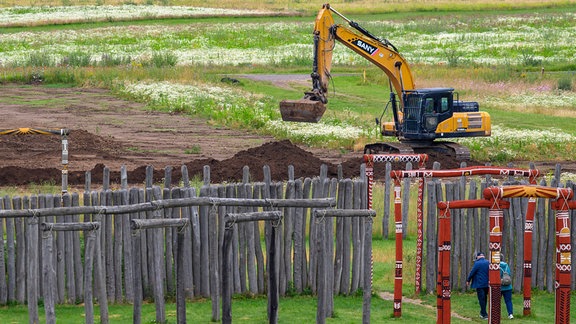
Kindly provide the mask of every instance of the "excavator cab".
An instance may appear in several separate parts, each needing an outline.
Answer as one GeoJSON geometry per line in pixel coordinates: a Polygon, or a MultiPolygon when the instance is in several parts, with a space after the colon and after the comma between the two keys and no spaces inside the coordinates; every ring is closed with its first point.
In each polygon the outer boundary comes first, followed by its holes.
{"type": "Polygon", "coordinates": [[[453,110],[453,88],[431,88],[427,89],[418,89],[404,92],[404,111],[403,115],[404,119],[399,123],[400,137],[409,140],[432,140],[436,138],[436,130],[439,123],[451,117],[453,110]]]}

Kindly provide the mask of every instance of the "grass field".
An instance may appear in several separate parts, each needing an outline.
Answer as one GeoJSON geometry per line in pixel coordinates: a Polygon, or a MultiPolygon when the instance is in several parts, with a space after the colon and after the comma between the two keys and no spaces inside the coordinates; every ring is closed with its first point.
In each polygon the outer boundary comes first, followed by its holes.
{"type": "MultiPolygon", "coordinates": [[[[372,121],[381,115],[388,98],[388,81],[382,72],[342,46],[336,46],[329,110],[321,123],[312,128],[290,126],[279,122],[278,102],[283,99],[298,99],[307,88],[296,84],[294,89],[281,89],[267,83],[244,80],[239,86],[220,83],[221,77],[244,73],[282,74],[287,73],[309,74],[312,62],[312,24],[320,4],[302,1],[249,0],[197,1],[74,1],[20,1],[0,0],[0,83],[33,81],[59,86],[104,87],[123,97],[147,102],[149,109],[206,116],[215,124],[236,127],[312,145],[351,150],[380,139],[372,121]],[[173,6],[205,7],[200,10],[173,6]]],[[[453,86],[463,99],[478,101],[482,109],[491,113],[494,129],[492,138],[462,142],[471,147],[474,158],[500,163],[516,160],[573,160],[576,152],[576,68],[573,39],[576,32],[576,1],[415,0],[351,1],[332,1],[333,6],[380,37],[389,39],[409,61],[419,87],[453,86]]],[[[374,250],[377,255],[375,291],[391,291],[393,283],[392,241],[374,240],[374,250]]],[[[304,296],[281,299],[280,322],[289,323],[315,320],[315,298],[304,296]]],[[[521,318],[521,295],[515,293],[516,316],[523,322],[550,322],[554,316],[554,295],[535,292],[532,318],[521,318]]],[[[233,313],[236,322],[264,322],[265,298],[235,298],[233,313]]],[[[328,322],[357,323],[361,317],[361,297],[337,297],[336,317],[328,322]]],[[[455,311],[476,321],[477,305],[474,293],[454,293],[452,306],[455,311]]],[[[435,310],[404,303],[403,317],[395,322],[435,322],[435,310]]],[[[26,306],[0,307],[0,321],[5,324],[26,322],[26,306]]],[[[209,322],[210,302],[200,301],[188,305],[190,322],[209,322]]],[[[391,321],[392,303],[374,297],[372,316],[374,322],[391,321]]],[[[81,306],[59,306],[56,312],[60,318],[81,321],[81,306]]],[[[130,322],[132,309],[130,305],[111,305],[116,322],[130,322]]],[[[407,266],[404,292],[409,296],[414,289],[407,266]]],[[[145,310],[144,322],[154,322],[152,303],[145,310]]],[[[435,305],[435,296],[417,296],[429,305],[435,305]]],[[[170,321],[175,321],[174,312],[168,312],[170,321]]],[[[414,243],[412,235],[406,244],[414,243]]]]}

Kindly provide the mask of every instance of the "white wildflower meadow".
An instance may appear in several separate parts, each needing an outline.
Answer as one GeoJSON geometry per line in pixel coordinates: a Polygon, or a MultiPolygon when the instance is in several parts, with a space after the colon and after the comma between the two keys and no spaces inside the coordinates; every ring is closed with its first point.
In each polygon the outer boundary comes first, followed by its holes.
{"type": "Polygon", "coordinates": [[[185,110],[190,113],[198,113],[197,109],[204,107],[204,103],[209,102],[211,107],[217,107],[222,110],[231,110],[243,104],[247,101],[253,102],[258,100],[255,95],[238,89],[228,88],[211,85],[205,83],[191,84],[179,84],[171,82],[140,82],[136,83],[126,82],[120,87],[120,91],[134,97],[141,98],[147,102],[162,106],[169,107],[171,111],[180,111],[185,110]]]}
{"type": "Polygon", "coordinates": [[[317,143],[323,140],[354,140],[367,133],[359,127],[347,125],[331,125],[320,122],[316,124],[284,122],[279,119],[276,105],[268,106],[265,98],[256,96],[252,94],[238,89],[205,84],[179,84],[168,82],[142,82],[134,83],[126,82],[118,88],[120,92],[151,104],[168,107],[170,111],[185,111],[189,113],[205,113],[226,115],[241,115],[251,119],[252,124],[255,119],[261,121],[265,130],[271,133],[286,135],[290,138],[297,139],[304,143],[317,143]],[[246,116],[248,110],[250,115],[246,116]]]}
{"type": "Polygon", "coordinates": [[[504,100],[501,98],[487,96],[483,99],[485,103],[491,106],[503,109],[510,106],[510,105],[524,107],[530,106],[531,107],[546,107],[547,110],[551,107],[566,108],[573,108],[576,116],[576,93],[567,91],[555,92],[549,91],[545,92],[525,91],[525,92],[513,94],[509,96],[504,100]]]}
{"type": "Polygon", "coordinates": [[[137,19],[174,18],[202,17],[215,16],[245,16],[270,15],[272,12],[249,10],[195,7],[176,6],[138,5],[126,5],[116,6],[102,5],[100,6],[64,6],[56,7],[44,6],[0,8],[0,26],[19,26],[32,25],[40,23],[45,24],[51,23],[51,24],[75,22],[106,21],[137,19]]]}
{"type": "Polygon", "coordinates": [[[522,158],[517,154],[524,154],[529,152],[521,150],[527,145],[535,145],[539,146],[554,145],[560,146],[564,144],[576,143],[576,136],[569,134],[553,128],[544,130],[514,129],[502,127],[497,125],[492,125],[492,135],[488,137],[464,138],[456,139],[456,141],[464,145],[477,148],[494,147],[499,149],[498,153],[505,154],[513,158],[522,158]]]}
{"type": "MultiPolygon", "coordinates": [[[[214,65],[277,64],[311,60],[313,19],[308,22],[293,22],[197,23],[171,25],[155,24],[42,31],[6,32],[0,40],[0,66],[18,66],[26,63],[32,53],[42,52],[59,62],[71,53],[80,52],[90,56],[95,62],[104,52],[137,60],[157,51],[166,51],[176,54],[178,65],[210,64],[214,65]]],[[[528,58],[544,62],[564,62],[576,59],[571,37],[576,33],[576,19],[573,14],[567,13],[545,18],[535,14],[494,19],[472,18],[464,23],[456,20],[447,23],[436,19],[417,21],[373,21],[366,23],[366,27],[378,37],[389,39],[409,61],[415,63],[438,64],[446,63],[450,54],[460,61],[481,64],[501,64],[520,63],[528,58]],[[549,19],[554,19],[558,23],[548,24],[549,19]]],[[[52,16],[74,17],[69,10],[78,10],[77,17],[107,17],[113,14],[130,18],[129,12],[135,11],[135,17],[158,17],[174,15],[242,15],[250,12],[202,8],[151,6],[124,6],[118,7],[97,6],[88,7],[12,8],[0,9],[0,25],[21,19],[48,19],[52,16]],[[41,15],[44,9],[47,17],[24,18],[31,14],[41,15]]],[[[365,60],[340,44],[335,44],[333,64],[363,65],[367,64],[365,60]]]]}
{"type": "Polygon", "coordinates": [[[300,123],[286,122],[279,120],[269,120],[265,128],[275,133],[279,132],[285,134],[289,138],[298,140],[306,144],[318,143],[319,141],[336,140],[355,140],[362,136],[367,134],[366,130],[353,125],[331,125],[323,122],[315,123],[300,123]]]}

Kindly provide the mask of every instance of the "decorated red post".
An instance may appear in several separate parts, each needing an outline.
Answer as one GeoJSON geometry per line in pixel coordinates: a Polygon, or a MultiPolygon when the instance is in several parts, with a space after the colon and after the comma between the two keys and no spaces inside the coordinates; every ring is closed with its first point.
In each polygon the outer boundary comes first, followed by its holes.
{"type": "Polygon", "coordinates": [[[553,206],[556,211],[556,260],[555,283],[556,307],[555,316],[555,323],[559,324],[564,323],[570,323],[570,305],[571,283],[571,251],[569,205],[569,201],[572,197],[573,193],[569,188],[558,189],[559,197],[553,206]]]}
{"type": "Polygon", "coordinates": [[[449,208],[449,202],[439,202],[438,207],[440,211],[439,215],[438,234],[438,265],[437,288],[437,323],[450,323],[451,310],[450,297],[451,299],[450,270],[451,233],[451,217],[449,208]]]}
{"type": "Polygon", "coordinates": [[[402,236],[403,232],[401,198],[401,187],[399,177],[394,177],[394,204],[395,226],[396,253],[395,270],[394,295],[393,306],[394,310],[393,313],[394,317],[401,317],[402,288],[403,248],[403,240],[402,236]]]}
{"type": "Polygon", "coordinates": [[[500,266],[500,256],[502,239],[503,215],[503,210],[499,205],[495,204],[489,211],[489,226],[490,230],[489,241],[489,259],[490,263],[489,268],[489,319],[490,323],[500,323],[501,317],[501,289],[500,266]]]}
{"type": "MultiPolygon", "coordinates": [[[[394,292],[394,317],[401,317],[402,288],[403,246],[402,236],[403,232],[402,223],[401,198],[401,193],[400,178],[393,176],[394,182],[394,194],[395,223],[396,253],[395,277],[394,292]]],[[[418,162],[421,169],[424,167],[428,157],[426,154],[364,154],[364,161],[366,164],[366,174],[368,182],[367,188],[368,202],[368,209],[372,209],[372,195],[374,168],[374,164],[378,162],[418,162]]],[[[416,262],[421,264],[416,266],[421,268],[422,252],[421,254],[422,246],[420,246],[420,256],[416,262]]],[[[422,197],[419,198],[421,202],[423,195],[423,180],[420,187],[422,197]]],[[[421,245],[424,239],[421,237],[419,241],[421,245]]],[[[420,283],[417,277],[417,287],[420,283]]],[[[418,215],[422,218],[422,212],[418,215]]],[[[419,224],[424,223],[420,219],[419,224]]],[[[420,228],[419,233],[423,232],[420,228]]]]}
{"type": "MultiPolygon", "coordinates": [[[[527,316],[531,314],[531,292],[532,262],[532,255],[533,247],[532,243],[533,235],[535,210],[536,208],[536,197],[529,197],[526,214],[526,217],[524,227],[524,242],[523,287],[523,315],[527,316]]],[[[535,169],[530,169],[529,183],[532,185],[536,185],[536,179],[539,175],[539,171],[535,169]]]]}
{"type": "MultiPolygon", "coordinates": [[[[438,266],[437,289],[437,323],[447,324],[450,323],[451,309],[451,289],[450,266],[451,240],[451,219],[449,209],[468,208],[487,208],[491,206],[490,200],[457,200],[459,201],[441,202],[437,204],[439,211],[438,238],[438,266]]],[[[503,206],[509,206],[504,201],[503,206]]]]}

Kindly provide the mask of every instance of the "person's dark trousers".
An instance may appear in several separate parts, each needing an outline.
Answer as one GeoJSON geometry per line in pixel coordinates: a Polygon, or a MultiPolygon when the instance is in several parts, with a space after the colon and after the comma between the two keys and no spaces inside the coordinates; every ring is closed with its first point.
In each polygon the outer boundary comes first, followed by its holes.
{"type": "Polygon", "coordinates": [[[508,313],[508,315],[513,314],[512,294],[512,290],[501,291],[503,297],[504,297],[505,302],[508,313]]]}
{"type": "Polygon", "coordinates": [[[480,306],[480,315],[487,318],[488,314],[486,309],[487,305],[487,301],[489,290],[488,286],[487,288],[476,288],[477,295],[480,306]]]}

